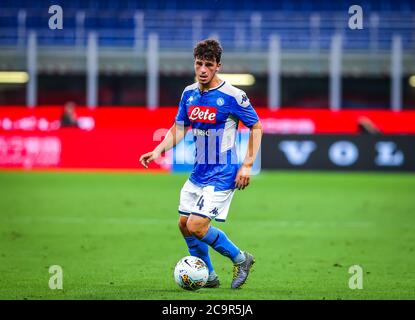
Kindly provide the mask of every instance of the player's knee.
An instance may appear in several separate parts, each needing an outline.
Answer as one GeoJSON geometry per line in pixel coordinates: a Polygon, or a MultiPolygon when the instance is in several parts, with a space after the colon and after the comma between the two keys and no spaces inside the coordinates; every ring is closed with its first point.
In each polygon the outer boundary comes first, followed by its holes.
{"type": "Polygon", "coordinates": [[[188,220],[186,226],[189,233],[194,236],[200,239],[204,237],[207,231],[207,227],[202,224],[196,223],[190,220],[188,220]]]}
{"type": "Polygon", "coordinates": [[[197,226],[193,224],[188,224],[187,226],[187,230],[188,230],[190,234],[200,239],[201,237],[202,239],[203,235],[200,227],[197,226]]]}

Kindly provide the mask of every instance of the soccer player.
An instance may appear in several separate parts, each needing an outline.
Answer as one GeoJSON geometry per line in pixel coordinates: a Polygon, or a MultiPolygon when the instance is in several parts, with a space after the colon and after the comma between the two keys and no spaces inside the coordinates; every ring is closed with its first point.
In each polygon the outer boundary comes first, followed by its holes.
{"type": "Polygon", "coordinates": [[[262,134],[262,125],[246,94],[241,90],[220,79],[217,73],[220,69],[222,49],[218,41],[209,39],[198,43],[194,49],[194,66],[197,82],[186,87],[182,94],[174,124],[169,130],[164,139],[153,151],[141,155],[140,162],[144,167],[181,141],[185,135],[188,127],[192,127],[196,151],[195,162],[192,173],[181,189],[179,209],[179,228],[187,244],[190,255],[199,257],[206,262],[209,270],[209,278],[205,287],[214,288],[220,285],[219,279],[214,270],[208,251],[209,246],[221,254],[231,259],[234,265],[231,288],[236,289],[244,284],[255,261],[253,255],[242,250],[232,242],[224,232],[210,224],[211,220],[225,221],[235,189],[242,190],[249,185],[252,167],[260,146],[262,134]],[[235,141],[239,120],[250,129],[248,148],[242,166],[237,163],[235,141]]]}

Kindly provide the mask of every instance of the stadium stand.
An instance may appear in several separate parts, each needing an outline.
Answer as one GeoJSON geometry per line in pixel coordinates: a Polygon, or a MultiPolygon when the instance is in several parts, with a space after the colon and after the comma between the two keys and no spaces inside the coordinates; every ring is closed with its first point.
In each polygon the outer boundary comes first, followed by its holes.
{"type": "Polygon", "coordinates": [[[159,33],[160,47],[166,49],[193,45],[194,40],[216,35],[228,49],[252,48],[260,50],[267,47],[269,36],[274,33],[280,34],[283,49],[301,49],[315,47],[325,49],[329,47],[331,36],[338,31],[345,36],[345,49],[374,49],[379,50],[389,48],[392,36],[398,33],[402,36],[405,48],[413,45],[415,37],[414,1],[360,1],[364,12],[371,12],[370,16],[366,17],[364,29],[357,35],[349,36],[352,31],[347,28],[348,17],[345,13],[353,2],[349,1],[254,1],[130,1],[60,1],[61,6],[64,10],[64,29],[57,33],[47,29],[47,22],[50,16],[47,9],[50,5],[50,1],[2,1],[2,9],[0,15],[0,45],[14,45],[18,43],[21,36],[29,30],[38,30],[40,45],[65,45],[70,46],[85,42],[84,38],[88,31],[98,31],[100,46],[134,46],[137,35],[146,40],[150,32],[159,33]]]}
{"type": "MultiPolygon", "coordinates": [[[[173,83],[187,83],[193,81],[193,70],[190,52],[197,41],[211,36],[219,39],[225,51],[223,73],[252,73],[256,78],[256,84],[246,90],[256,105],[267,106],[268,53],[271,35],[279,35],[282,57],[281,73],[283,93],[281,103],[285,106],[328,107],[328,99],[330,50],[334,35],[342,34],[343,108],[390,108],[389,86],[391,50],[393,37],[398,35],[402,38],[403,106],[414,108],[414,92],[408,81],[415,72],[413,60],[415,49],[415,2],[411,0],[366,0],[358,2],[364,11],[363,30],[352,30],[348,27],[349,7],[357,2],[349,0],[247,1],[191,1],[187,0],[159,1],[66,0],[57,2],[63,9],[63,30],[52,30],[48,28],[50,0],[2,0],[0,14],[0,70],[25,70],[27,66],[28,35],[33,29],[37,37],[39,86],[38,104],[59,104],[70,99],[80,104],[85,103],[86,56],[88,35],[94,30],[98,39],[99,81],[98,98],[100,105],[146,105],[146,62],[149,34],[157,34],[160,53],[160,106],[170,106],[182,90],[173,83]]],[[[0,104],[25,105],[24,86],[1,86],[0,91],[0,104]]]]}

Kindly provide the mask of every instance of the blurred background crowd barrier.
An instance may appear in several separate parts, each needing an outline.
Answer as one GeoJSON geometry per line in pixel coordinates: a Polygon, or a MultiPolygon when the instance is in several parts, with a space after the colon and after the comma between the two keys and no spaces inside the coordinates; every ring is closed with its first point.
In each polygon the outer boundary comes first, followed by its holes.
{"type": "MultiPolygon", "coordinates": [[[[53,9],[50,1],[2,0],[0,14],[0,167],[41,168],[137,168],[137,155],[154,147],[153,134],[159,128],[167,128],[171,125],[183,88],[194,82],[192,50],[197,41],[210,37],[220,40],[224,50],[221,77],[244,90],[258,111],[267,135],[262,152],[262,162],[268,168],[302,167],[299,160],[289,161],[289,157],[301,157],[308,152],[310,157],[302,164],[307,168],[413,170],[413,157],[407,146],[414,145],[415,121],[415,2],[410,0],[320,1],[189,1],[55,1],[53,9]],[[338,153],[351,160],[357,153],[349,150],[371,149],[373,156],[360,151],[360,158],[370,158],[370,164],[361,165],[357,160],[345,166],[330,163],[330,145],[338,140],[314,140],[319,134],[350,135],[350,141],[344,136],[339,141],[349,141],[338,153]],[[348,22],[356,11],[348,11],[354,4],[362,8],[362,29],[351,29],[348,22]],[[279,140],[282,133],[300,135],[289,144],[279,140]],[[307,167],[313,153],[320,154],[323,161],[307,167]],[[61,25],[56,18],[60,13],[62,18],[61,25]],[[71,117],[77,120],[71,128],[71,117]],[[363,148],[358,141],[366,141],[363,148]],[[67,117],[63,122],[64,109],[67,117]]],[[[178,167],[167,161],[151,167],[160,170],[182,170],[183,166],[178,167]]]]}

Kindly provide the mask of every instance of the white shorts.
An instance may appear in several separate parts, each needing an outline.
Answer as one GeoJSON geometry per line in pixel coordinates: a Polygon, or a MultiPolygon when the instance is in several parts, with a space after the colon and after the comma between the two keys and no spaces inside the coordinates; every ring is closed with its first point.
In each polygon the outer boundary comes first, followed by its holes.
{"type": "Polygon", "coordinates": [[[214,191],[214,186],[200,187],[187,180],[181,190],[179,209],[179,214],[183,216],[188,216],[191,214],[207,217],[212,220],[213,218],[217,221],[223,222],[226,220],[234,193],[234,189],[222,191],[214,191]]]}

